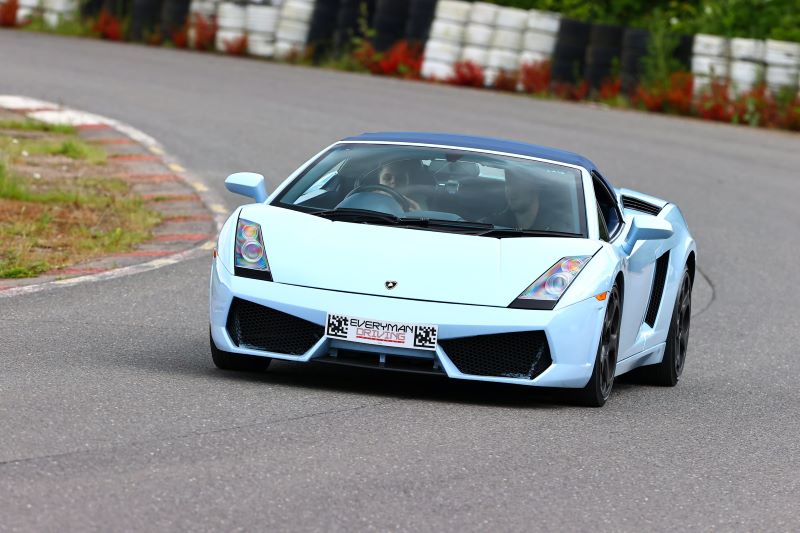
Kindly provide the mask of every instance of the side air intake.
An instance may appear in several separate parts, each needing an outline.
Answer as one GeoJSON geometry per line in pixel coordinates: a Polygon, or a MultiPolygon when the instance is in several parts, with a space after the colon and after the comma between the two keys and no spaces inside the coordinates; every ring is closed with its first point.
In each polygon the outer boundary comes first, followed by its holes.
{"type": "Polygon", "coordinates": [[[660,256],[656,262],[653,285],[647,310],[644,321],[652,328],[655,322],[663,295],[668,267],[670,254],[668,250],[667,252],[660,256]]]}
{"type": "Polygon", "coordinates": [[[650,214],[655,216],[661,212],[662,208],[658,206],[635,197],[623,195],[622,198],[623,208],[630,209],[650,214]]]}

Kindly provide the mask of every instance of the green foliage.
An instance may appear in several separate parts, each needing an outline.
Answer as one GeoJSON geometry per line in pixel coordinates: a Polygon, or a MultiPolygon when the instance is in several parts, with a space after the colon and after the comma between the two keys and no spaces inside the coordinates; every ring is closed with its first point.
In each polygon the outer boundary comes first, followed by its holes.
{"type": "Polygon", "coordinates": [[[657,12],[668,23],[676,33],[699,33],[764,39],[769,38],[800,42],[800,0],[592,0],[588,1],[572,0],[488,0],[496,4],[527,9],[539,9],[559,12],[568,17],[586,21],[612,23],[646,28],[657,12]]]}
{"type": "Polygon", "coordinates": [[[670,24],[660,10],[656,10],[653,14],[649,27],[650,35],[647,53],[642,60],[643,71],[642,82],[646,87],[667,87],[671,74],[681,69],[681,64],[674,58],[674,53],[679,43],[680,37],[671,31],[670,24]]]}
{"type": "Polygon", "coordinates": [[[46,132],[66,134],[74,134],[76,131],[74,127],[66,125],[60,125],[50,124],[38,121],[28,119],[26,120],[10,120],[0,121],[0,130],[40,131],[46,132]]]}

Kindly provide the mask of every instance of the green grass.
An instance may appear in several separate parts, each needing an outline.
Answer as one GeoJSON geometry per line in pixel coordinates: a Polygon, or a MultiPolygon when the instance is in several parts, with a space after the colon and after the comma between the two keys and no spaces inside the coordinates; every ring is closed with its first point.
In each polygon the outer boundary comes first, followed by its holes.
{"type": "Polygon", "coordinates": [[[26,120],[0,120],[0,130],[38,131],[65,134],[75,134],[76,130],[74,127],[67,125],[50,124],[43,122],[28,119],[26,120]]]}
{"type": "Polygon", "coordinates": [[[74,160],[85,161],[91,164],[104,164],[107,159],[106,151],[101,147],[90,144],[78,138],[70,138],[62,140],[26,138],[0,137],[0,153],[4,153],[13,161],[23,157],[35,155],[62,155],[74,160]]]}

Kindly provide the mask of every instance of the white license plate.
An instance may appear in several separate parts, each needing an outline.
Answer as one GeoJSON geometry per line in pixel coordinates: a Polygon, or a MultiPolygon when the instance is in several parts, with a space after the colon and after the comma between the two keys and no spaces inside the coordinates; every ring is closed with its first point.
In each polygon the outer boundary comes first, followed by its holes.
{"type": "Polygon", "coordinates": [[[330,338],[377,345],[426,350],[435,350],[438,331],[438,327],[433,325],[387,322],[378,320],[328,313],[326,321],[326,336],[330,338]]]}

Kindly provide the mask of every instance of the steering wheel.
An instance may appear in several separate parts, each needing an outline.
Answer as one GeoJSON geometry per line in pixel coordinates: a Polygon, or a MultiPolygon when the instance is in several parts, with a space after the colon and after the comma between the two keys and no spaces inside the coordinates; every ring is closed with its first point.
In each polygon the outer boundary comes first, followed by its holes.
{"type": "Polygon", "coordinates": [[[358,193],[375,192],[385,193],[398,203],[404,211],[409,211],[411,204],[410,200],[400,193],[390,187],[378,184],[372,184],[357,187],[350,191],[345,197],[346,198],[358,193]]]}

